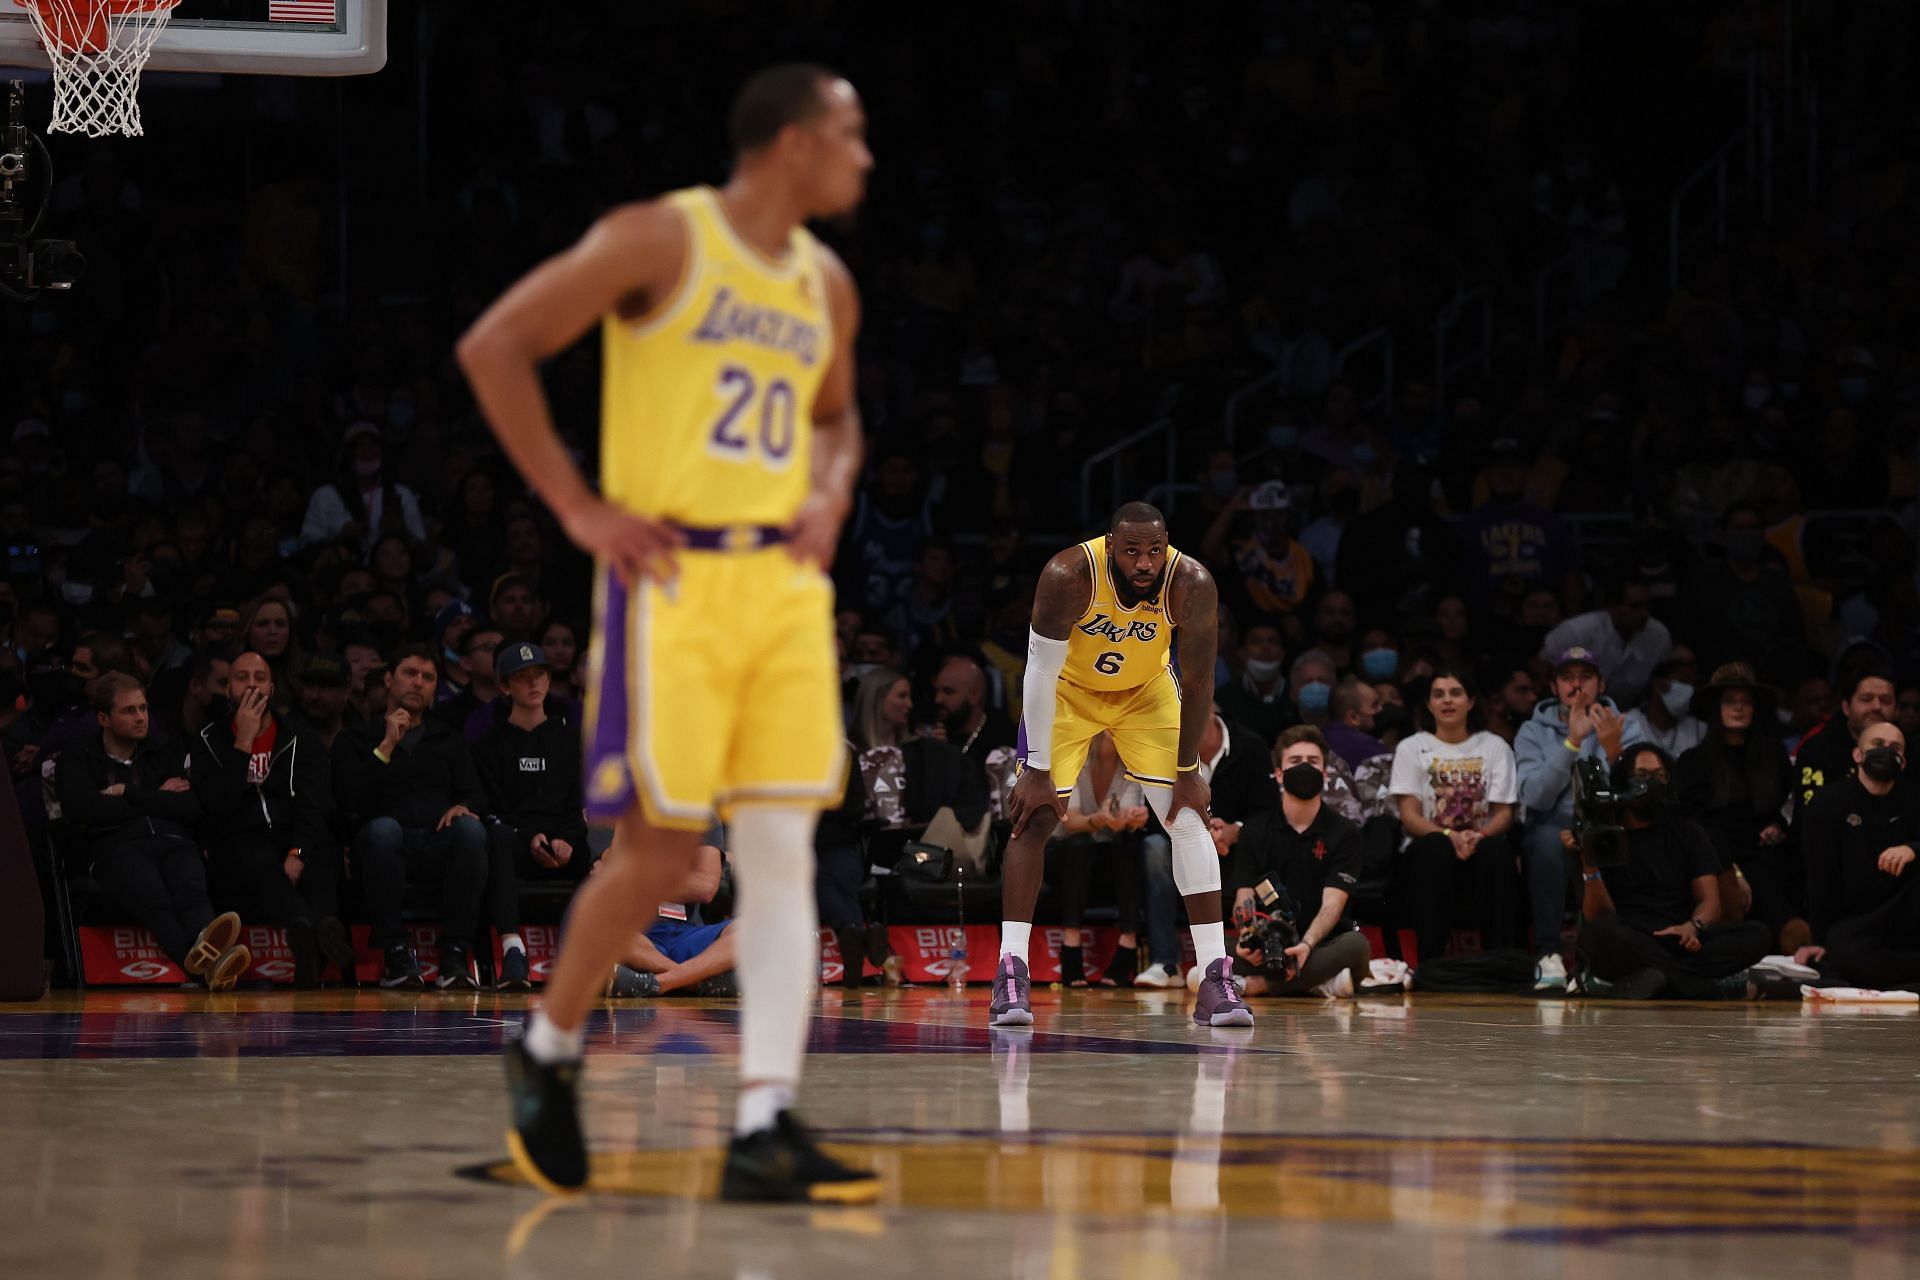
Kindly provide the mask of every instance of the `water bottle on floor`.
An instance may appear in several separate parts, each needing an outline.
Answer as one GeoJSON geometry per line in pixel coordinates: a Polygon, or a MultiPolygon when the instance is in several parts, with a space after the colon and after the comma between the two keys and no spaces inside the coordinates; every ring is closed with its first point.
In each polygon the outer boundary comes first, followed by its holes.
{"type": "Polygon", "coordinates": [[[950,991],[955,994],[963,994],[967,984],[967,954],[962,943],[957,942],[950,951],[949,959],[948,982],[950,991]]]}

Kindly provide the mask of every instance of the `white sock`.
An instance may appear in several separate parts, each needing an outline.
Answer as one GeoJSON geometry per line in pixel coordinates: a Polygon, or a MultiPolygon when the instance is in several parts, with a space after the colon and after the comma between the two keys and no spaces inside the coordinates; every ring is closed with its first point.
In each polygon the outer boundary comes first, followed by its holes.
{"type": "Polygon", "coordinates": [[[750,1089],[741,1096],[742,1124],[751,1113],[756,1129],[769,1127],[772,1115],[790,1102],[800,1076],[819,965],[819,946],[812,843],[817,814],[800,807],[747,805],[735,811],[729,831],[737,876],[735,915],[736,970],[742,993],[740,1079],[774,1084],[750,1089]],[[761,1096],[773,1089],[773,1101],[761,1096]]]}
{"type": "Polygon", "coordinates": [[[1209,924],[1193,924],[1191,930],[1196,956],[1196,965],[1204,972],[1214,961],[1226,957],[1224,925],[1221,921],[1209,924]]]}
{"type": "Polygon", "coordinates": [[[1003,921],[1002,925],[1001,956],[1015,956],[1024,962],[1028,959],[1032,926],[1031,921],[1003,921]]]}
{"type": "Polygon", "coordinates": [[[548,1065],[559,1062],[577,1061],[583,1056],[583,1027],[568,1031],[555,1027],[542,1008],[536,1011],[526,1026],[524,1044],[530,1056],[537,1062],[548,1065]]]}
{"type": "Polygon", "coordinates": [[[735,1129],[736,1135],[746,1135],[773,1128],[779,1111],[791,1108],[795,1099],[795,1090],[789,1085],[763,1083],[744,1088],[738,1098],[735,1129]]]}
{"type": "Polygon", "coordinates": [[[502,938],[503,951],[518,950],[525,952],[525,945],[522,937],[518,932],[504,934],[502,938]]]}

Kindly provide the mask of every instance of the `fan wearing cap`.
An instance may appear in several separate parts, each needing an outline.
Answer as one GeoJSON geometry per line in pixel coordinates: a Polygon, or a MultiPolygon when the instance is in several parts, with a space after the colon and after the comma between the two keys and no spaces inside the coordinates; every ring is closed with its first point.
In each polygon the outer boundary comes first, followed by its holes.
{"type": "Polygon", "coordinates": [[[1635,573],[1617,578],[1606,587],[1606,607],[1567,618],[1547,634],[1542,651],[1553,655],[1578,646],[1594,653],[1610,694],[1619,706],[1634,706],[1640,702],[1651,684],[1655,669],[1672,655],[1671,633],[1663,623],[1651,616],[1650,585],[1635,573]]]}
{"type": "Polygon", "coordinates": [[[455,599],[443,606],[435,616],[433,628],[435,643],[439,650],[440,680],[436,689],[436,705],[447,702],[467,690],[468,678],[462,656],[464,637],[478,625],[472,606],[463,600],[455,599]]]}
{"type": "Polygon", "coordinates": [[[1251,489],[1245,489],[1216,517],[1205,536],[1202,552],[1210,564],[1233,566],[1220,572],[1221,590],[1236,613],[1288,614],[1303,604],[1312,590],[1315,573],[1312,555],[1292,537],[1291,494],[1281,480],[1269,480],[1251,489]]]}
{"type": "Polygon", "coordinates": [[[336,479],[314,492],[303,521],[300,540],[303,546],[322,545],[343,537],[350,539],[361,556],[371,552],[380,535],[387,532],[405,533],[416,545],[427,541],[416,494],[385,476],[381,432],[372,422],[361,421],[350,425],[344,435],[336,479]]]}
{"type": "Polygon", "coordinates": [[[501,987],[523,989],[528,985],[524,947],[520,947],[517,886],[520,879],[580,882],[591,861],[582,804],[581,749],[577,723],[567,717],[563,700],[551,698],[548,658],[541,646],[524,640],[501,648],[495,662],[508,702],[503,715],[497,707],[494,722],[474,747],[475,764],[496,821],[490,824],[489,913],[508,953],[502,969],[501,987]]]}
{"type": "Polygon", "coordinates": [[[1538,990],[1564,989],[1567,973],[1561,951],[1562,926],[1568,903],[1568,866],[1560,833],[1571,828],[1573,816],[1573,766],[1581,758],[1597,759],[1610,768],[1620,758],[1624,742],[1624,718],[1608,697],[1598,658],[1585,647],[1572,647],[1558,654],[1554,662],[1552,696],[1541,701],[1530,720],[1517,731],[1514,747],[1525,827],[1522,843],[1535,951],[1539,961],[1538,990]]]}
{"type": "Polygon", "coordinates": [[[1754,918],[1767,924],[1782,952],[1791,953],[1812,940],[1803,913],[1804,877],[1791,871],[1789,828],[1784,816],[1794,788],[1793,766],[1778,735],[1775,691],[1759,683],[1747,663],[1727,663],[1716,669],[1710,682],[1694,695],[1693,713],[1708,726],[1705,739],[1676,762],[1673,784],[1682,813],[1706,830],[1720,863],[1720,899],[1728,919],[1754,918]]]}
{"type": "Polygon", "coordinates": [[[351,691],[351,681],[347,666],[340,658],[330,655],[318,655],[310,657],[302,671],[301,711],[307,727],[319,742],[330,751],[345,725],[351,691]]]}

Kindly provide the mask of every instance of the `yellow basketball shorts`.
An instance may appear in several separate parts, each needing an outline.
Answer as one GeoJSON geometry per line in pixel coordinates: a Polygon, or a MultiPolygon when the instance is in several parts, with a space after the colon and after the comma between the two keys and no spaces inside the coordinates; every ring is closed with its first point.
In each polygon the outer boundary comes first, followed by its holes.
{"type": "MultiPolygon", "coordinates": [[[[1127,775],[1144,785],[1172,786],[1177,771],[1181,708],[1180,690],[1170,671],[1163,671],[1133,690],[1093,691],[1061,679],[1056,685],[1051,776],[1061,797],[1070,793],[1085,763],[1093,737],[1104,731],[1111,735],[1127,775]]],[[[1016,749],[1023,765],[1027,754],[1027,728],[1023,717],[1016,749]]]]}
{"type": "Polygon", "coordinates": [[[617,819],[638,802],[648,823],[661,827],[702,830],[734,804],[758,800],[822,808],[840,801],[846,768],[832,612],[832,586],[824,574],[796,563],[781,546],[745,551],[682,550],[675,582],[647,579],[630,591],[605,564],[596,573],[594,636],[589,656],[584,769],[587,814],[596,822],[617,819]]]}

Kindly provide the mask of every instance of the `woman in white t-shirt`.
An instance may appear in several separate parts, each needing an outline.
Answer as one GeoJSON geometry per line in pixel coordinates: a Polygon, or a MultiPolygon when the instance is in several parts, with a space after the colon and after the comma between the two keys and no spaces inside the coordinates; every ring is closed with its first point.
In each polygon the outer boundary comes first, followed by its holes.
{"type": "Polygon", "coordinates": [[[1445,665],[1434,674],[1421,719],[1424,730],[1402,741],[1395,751],[1389,790],[1397,803],[1405,838],[1403,849],[1407,910],[1416,933],[1419,959],[1440,956],[1456,927],[1478,926],[1486,949],[1518,945],[1518,868],[1505,834],[1513,827],[1518,794],[1515,758],[1507,742],[1483,728],[1471,677],[1461,669],[1445,665]]]}

